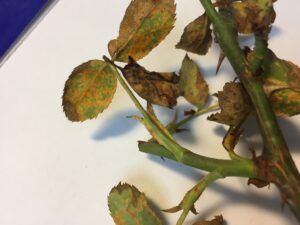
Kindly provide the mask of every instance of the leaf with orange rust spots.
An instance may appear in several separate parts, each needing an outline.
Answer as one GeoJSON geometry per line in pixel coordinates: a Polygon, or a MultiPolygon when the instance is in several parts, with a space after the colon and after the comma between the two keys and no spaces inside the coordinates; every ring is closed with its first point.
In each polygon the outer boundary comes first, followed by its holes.
{"type": "Polygon", "coordinates": [[[103,110],[107,108],[110,103],[111,102],[117,87],[117,80],[116,73],[118,73],[114,67],[100,60],[91,60],[75,68],[69,78],[66,82],[64,90],[63,99],[63,108],[66,115],[69,120],[74,121],[83,121],[89,119],[96,118],[103,110]]]}
{"type": "Polygon", "coordinates": [[[179,78],[175,73],[166,73],[150,72],[130,58],[129,60],[129,64],[126,65],[122,71],[123,74],[126,79],[135,92],[141,97],[146,100],[150,103],[155,104],[166,107],[173,108],[177,103],[177,98],[180,94],[178,86],[179,78]]]}
{"type": "Polygon", "coordinates": [[[212,32],[210,28],[210,24],[211,24],[206,14],[203,14],[203,15],[199,17],[185,27],[184,32],[179,43],[176,46],[176,48],[182,49],[187,51],[190,52],[201,55],[205,55],[210,47],[212,43],[212,32]]]}
{"type": "Polygon", "coordinates": [[[149,205],[147,200],[144,194],[140,192],[137,188],[128,184],[121,184],[121,183],[114,187],[111,191],[108,197],[108,204],[111,215],[116,225],[162,225],[161,221],[149,205]]]}
{"type": "Polygon", "coordinates": [[[273,108],[277,116],[292,116],[296,115],[300,113],[300,92],[289,89],[281,89],[283,90],[274,91],[270,97],[269,98],[273,108]]]}
{"type": "Polygon", "coordinates": [[[215,218],[213,220],[209,221],[203,221],[194,223],[193,225],[223,225],[224,223],[223,216],[221,215],[219,216],[215,216],[215,218]]]}
{"type": "Polygon", "coordinates": [[[274,10],[273,5],[274,0],[246,0],[239,2],[233,2],[230,7],[234,18],[236,22],[237,28],[239,32],[245,34],[249,34],[261,30],[268,29],[269,27],[274,21],[276,17],[276,14],[274,10]]]}
{"type": "Polygon", "coordinates": [[[264,81],[264,86],[265,92],[269,95],[274,91],[281,89],[288,89],[299,90],[300,92],[300,68],[296,65],[288,61],[280,59],[270,50],[268,50],[268,52],[265,57],[265,59],[262,65],[264,81]]]}
{"type": "Polygon", "coordinates": [[[274,110],[278,116],[292,116],[300,113],[300,68],[296,65],[288,61],[277,58],[275,54],[270,50],[269,50],[264,61],[262,65],[264,81],[264,89],[270,100],[274,110]]]}
{"type": "Polygon", "coordinates": [[[174,0],[132,0],[121,23],[118,38],[110,41],[108,47],[110,55],[114,60],[122,62],[127,62],[129,55],[137,61],[145,56],[165,38],[173,28],[175,20],[175,12],[176,8],[174,0]]]}
{"type": "Polygon", "coordinates": [[[186,100],[197,107],[198,109],[203,108],[206,103],[209,96],[209,91],[208,86],[202,75],[200,70],[196,63],[192,60],[186,55],[182,63],[180,74],[179,88],[183,95],[186,100]]]}
{"type": "Polygon", "coordinates": [[[231,82],[224,84],[223,91],[219,91],[216,95],[218,98],[221,111],[220,113],[213,114],[207,119],[213,121],[231,126],[238,126],[245,118],[251,110],[251,105],[250,100],[243,87],[240,83],[231,82]]]}

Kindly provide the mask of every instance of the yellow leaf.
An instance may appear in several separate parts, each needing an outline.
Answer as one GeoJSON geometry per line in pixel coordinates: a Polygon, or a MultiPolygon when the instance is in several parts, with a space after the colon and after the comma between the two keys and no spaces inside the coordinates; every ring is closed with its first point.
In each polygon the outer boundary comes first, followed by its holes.
{"type": "Polygon", "coordinates": [[[172,29],[175,21],[175,10],[176,8],[174,0],[133,0],[128,7],[120,27],[118,38],[111,41],[108,46],[111,57],[116,61],[127,62],[130,55],[136,61],[145,56],[165,38],[172,29]]]}
{"type": "Polygon", "coordinates": [[[111,101],[115,93],[117,84],[116,69],[110,65],[100,60],[91,60],[75,68],[66,83],[63,96],[63,107],[66,115],[69,120],[74,121],[83,121],[89,119],[96,118],[103,110],[107,108],[111,101]]]}

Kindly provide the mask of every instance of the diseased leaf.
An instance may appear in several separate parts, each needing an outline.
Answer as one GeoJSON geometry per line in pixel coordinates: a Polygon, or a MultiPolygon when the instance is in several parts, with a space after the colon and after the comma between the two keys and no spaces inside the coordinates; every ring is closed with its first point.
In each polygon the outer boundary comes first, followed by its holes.
{"type": "Polygon", "coordinates": [[[206,82],[203,78],[199,68],[198,68],[197,64],[186,55],[182,63],[180,74],[179,88],[183,95],[186,100],[197,107],[197,108],[201,108],[206,104],[209,94],[208,86],[206,82]]]}
{"type": "Polygon", "coordinates": [[[292,116],[296,115],[300,113],[300,92],[289,89],[280,89],[282,90],[274,91],[272,94],[269,98],[273,108],[274,109],[277,116],[292,116]]]}
{"type": "Polygon", "coordinates": [[[277,58],[275,54],[270,50],[269,50],[263,63],[262,67],[263,71],[264,83],[264,89],[270,100],[276,115],[281,116],[292,116],[300,113],[300,68],[291,62],[287,61],[277,58]]]}
{"type": "Polygon", "coordinates": [[[138,64],[132,59],[130,58],[129,62],[122,71],[123,74],[126,79],[135,92],[141,97],[151,103],[171,108],[177,104],[177,98],[180,94],[178,86],[179,78],[175,73],[165,73],[149,72],[143,67],[138,64]]]}
{"type": "Polygon", "coordinates": [[[296,65],[288,61],[277,58],[275,54],[270,50],[269,50],[262,65],[264,81],[264,87],[265,91],[269,96],[273,91],[281,89],[287,89],[299,90],[300,92],[300,68],[296,65]]]}
{"type": "Polygon", "coordinates": [[[262,29],[268,29],[270,25],[274,22],[276,15],[273,5],[274,0],[245,0],[240,2],[233,2],[231,5],[231,9],[233,13],[234,18],[236,22],[239,33],[249,34],[262,29]]]}
{"type": "Polygon", "coordinates": [[[187,51],[190,52],[201,55],[205,55],[207,52],[212,43],[212,32],[210,28],[210,24],[211,24],[206,14],[203,14],[203,15],[199,17],[185,27],[184,32],[179,43],[176,46],[176,48],[182,49],[187,51]]]}
{"type": "Polygon", "coordinates": [[[69,120],[74,121],[83,121],[89,119],[95,118],[105,109],[106,109],[111,102],[115,92],[116,91],[117,81],[116,73],[118,73],[115,68],[108,64],[100,60],[91,60],[75,68],[67,81],[65,85],[63,97],[63,108],[66,115],[69,120]]]}
{"type": "Polygon", "coordinates": [[[149,205],[146,198],[144,194],[140,192],[137,188],[128,184],[121,184],[120,184],[113,188],[110,193],[108,197],[108,203],[109,209],[116,225],[162,225],[162,223],[153,210],[149,205]]]}
{"type": "Polygon", "coordinates": [[[218,216],[214,216],[216,217],[214,219],[210,221],[207,221],[197,222],[192,225],[223,225],[224,223],[224,221],[222,215],[218,216]]]}
{"type": "Polygon", "coordinates": [[[213,114],[207,119],[213,121],[231,126],[238,126],[245,118],[249,113],[251,109],[251,105],[250,100],[243,88],[241,83],[230,82],[225,84],[223,88],[223,91],[219,91],[216,95],[218,98],[221,111],[220,113],[213,114]]]}
{"type": "Polygon", "coordinates": [[[121,23],[118,38],[111,41],[108,46],[111,57],[116,61],[127,62],[129,55],[137,61],[145,56],[165,38],[172,29],[175,21],[175,10],[176,8],[174,0],[132,0],[121,23]]]}

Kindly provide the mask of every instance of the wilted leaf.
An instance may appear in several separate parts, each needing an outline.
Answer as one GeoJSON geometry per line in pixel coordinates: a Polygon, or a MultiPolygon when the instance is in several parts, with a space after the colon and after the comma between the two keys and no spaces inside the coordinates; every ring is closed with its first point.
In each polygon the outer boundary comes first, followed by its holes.
{"type": "Polygon", "coordinates": [[[63,106],[65,113],[69,120],[74,121],[83,121],[89,119],[95,118],[105,109],[106,109],[112,100],[113,97],[116,90],[117,82],[116,73],[118,73],[115,68],[108,64],[102,61],[98,60],[91,60],[75,68],[65,85],[63,97],[63,106]]]}
{"type": "Polygon", "coordinates": [[[161,225],[162,223],[155,213],[150,207],[144,194],[142,193],[136,188],[127,184],[121,184],[121,183],[112,189],[108,197],[108,203],[110,211],[116,225],[161,225]]]}
{"type": "Polygon", "coordinates": [[[213,121],[231,126],[238,126],[245,118],[251,110],[251,105],[250,100],[240,83],[231,82],[224,84],[223,91],[219,91],[217,95],[219,102],[220,107],[222,112],[211,115],[207,119],[213,121]]]}
{"type": "Polygon", "coordinates": [[[197,54],[202,55],[206,54],[208,50],[212,43],[212,32],[210,28],[210,22],[206,14],[203,14],[203,15],[199,17],[185,27],[184,32],[179,43],[175,47],[181,49],[197,54]]]}
{"type": "Polygon", "coordinates": [[[112,58],[118,61],[127,62],[129,56],[133,57],[136,61],[142,58],[146,55],[164,39],[172,29],[175,21],[175,10],[176,8],[174,0],[133,0],[128,7],[122,22],[120,26],[119,35],[117,39],[110,41],[108,48],[109,48],[109,52],[112,58]]]}
{"type": "Polygon", "coordinates": [[[126,79],[135,92],[141,97],[151,103],[171,108],[177,104],[177,100],[176,100],[180,93],[178,87],[179,77],[174,73],[166,73],[148,72],[145,68],[141,66],[131,59],[130,60],[129,64],[127,64],[122,71],[123,74],[126,79]]]}
{"type": "Polygon", "coordinates": [[[249,34],[262,29],[268,29],[270,25],[274,22],[276,15],[274,10],[273,5],[274,0],[246,0],[239,2],[233,2],[231,5],[232,12],[237,25],[238,30],[240,33],[249,34]]]}
{"type": "Polygon", "coordinates": [[[180,72],[180,76],[179,87],[183,95],[187,101],[194,105],[198,108],[202,108],[205,104],[207,101],[209,94],[208,86],[206,82],[203,78],[199,68],[198,68],[197,64],[193,61],[186,55],[182,63],[181,69],[180,72]]]}
{"type": "Polygon", "coordinates": [[[222,143],[225,149],[229,152],[233,152],[234,149],[239,140],[240,136],[242,132],[239,125],[234,127],[232,126],[230,127],[225,136],[222,143]]]}
{"type": "Polygon", "coordinates": [[[214,216],[216,217],[214,219],[210,221],[207,221],[197,222],[192,225],[223,225],[224,223],[224,221],[222,215],[218,216],[214,216]]]}
{"type": "Polygon", "coordinates": [[[262,66],[263,71],[264,83],[264,88],[267,95],[268,95],[272,105],[277,115],[282,116],[290,116],[295,115],[300,113],[300,68],[291,62],[287,61],[277,58],[275,54],[270,50],[267,54],[262,66]]]}

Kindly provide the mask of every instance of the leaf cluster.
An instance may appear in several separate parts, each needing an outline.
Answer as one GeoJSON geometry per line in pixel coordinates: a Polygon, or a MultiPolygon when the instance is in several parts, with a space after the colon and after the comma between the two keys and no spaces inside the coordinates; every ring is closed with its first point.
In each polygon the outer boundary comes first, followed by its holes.
{"type": "MultiPolygon", "coordinates": [[[[213,43],[219,44],[222,48],[217,66],[218,71],[224,59],[231,56],[223,52],[224,46],[222,42],[228,37],[218,31],[225,28],[229,35],[228,43],[239,47],[238,36],[247,35],[255,37],[256,43],[254,47],[246,47],[241,53],[251,71],[251,79],[261,83],[274,111],[277,116],[292,116],[300,113],[300,68],[288,61],[279,58],[271,50],[267,48],[268,36],[276,16],[273,5],[275,0],[218,0],[214,2],[213,6],[222,27],[217,30],[218,23],[211,20],[211,16],[208,11],[195,19],[186,26],[180,39],[175,47],[187,52],[178,71],[158,72],[148,70],[137,62],[150,53],[152,49],[159,45],[173,29],[176,18],[176,5],[174,0],[131,0],[120,26],[118,37],[108,43],[109,58],[91,60],[75,68],[66,82],[63,97],[63,109],[68,119],[72,121],[83,121],[95,118],[107,108],[113,99],[117,86],[117,79],[127,92],[141,113],[143,117],[131,117],[143,123],[153,137],[150,141],[139,144],[140,150],[146,152],[150,148],[158,154],[166,156],[180,162],[184,162],[185,156],[192,153],[178,144],[172,134],[179,131],[181,126],[197,116],[216,108],[207,106],[210,95],[208,84],[204,79],[205,75],[197,63],[191,59],[188,54],[206,55],[213,43]],[[176,107],[179,96],[184,97],[191,105],[192,109],[184,120],[177,122],[177,117],[168,125],[163,125],[156,116],[152,105],[158,105],[172,109],[176,107]],[[138,95],[147,102],[147,109],[143,108],[132,92],[138,95]],[[117,65],[125,62],[125,66],[117,65]]],[[[217,98],[220,111],[209,116],[208,120],[228,126],[228,131],[223,140],[223,146],[228,151],[233,163],[231,167],[227,165],[223,167],[224,162],[199,156],[204,166],[210,173],[186,194],[180,205],[167,212],[184,211],[178,221],[178,225],[182,224],[189,211],[195,212],[194,204],[208,185],[216,180],[233,173],[234,163],[238,161],[248,165],[253,165],[249,161],[236,154],[234,149],[242,133],[242,125],[247,118],[254,113],[256,109],[249,93],[242,80],[236,79],[225,84],[222,91],[212,95],[217,98]],[[226,167],[231,171],[227,174],[219,169],[226,167]],[[211,170],[215,166],[217,170],[211,170]],[[209,161],[206,166],[205,160],[209,161]]],[[[116,224],[128,225],[139,224],[162,224],[149,205],[144,195],[134,187],[127,184],[120,184],[111,190],[108,200],[111,214],[116,224]]],[[[193,225],[223,225],[223,216],[216,216],[213,220],[197,222],[193,225]]],[[[252,166],[243,168],[236,166],[243,171],[247,171],[244,176],[250,177],[247,169],[252,166]]]]}

